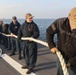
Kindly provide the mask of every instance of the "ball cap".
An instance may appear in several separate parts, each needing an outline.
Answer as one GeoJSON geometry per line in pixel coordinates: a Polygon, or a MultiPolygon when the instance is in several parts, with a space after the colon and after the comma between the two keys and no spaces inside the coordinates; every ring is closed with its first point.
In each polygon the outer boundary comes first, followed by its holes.
{"type": "Polygon", "coordinates": [[[12,19],[15,20],[18,18],[15,16],[13,16],[12,19]]]}
{"type": "Polygon", "coordinates": [[[72,9],[69,14],[68,17],[69,19],[76,22],[76,7],[72,8],[72,9]]]}
{"type": "Polygon", "coordinates": [[[29,13],[28,13],[24,16],[27,18],[33,18],[35,16],[33,16],[29,13]]]}

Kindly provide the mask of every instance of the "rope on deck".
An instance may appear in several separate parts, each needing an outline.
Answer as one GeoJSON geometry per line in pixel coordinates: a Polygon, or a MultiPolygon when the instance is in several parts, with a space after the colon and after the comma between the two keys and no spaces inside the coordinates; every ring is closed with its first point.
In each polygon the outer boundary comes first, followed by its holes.
{"type": "MultiPolygon", "coordinates": [[[[58,50],[56,53],[59,59],[60,63],[62,67],[63,73],[65,75],[69,75],[69,73],[67,69],[65,61],[60,51],[58,50]]],[[[30,40],[43,45],[47,47],[48,47],[48,44],[46,42],[36,39],[27,37],[27,38],[22,37],[21,40],[30,40]]],[[[11,37],[11,35],[7,35],[3,33],[2,33],[4,36],[11,37]]],[[[15,36],[14,34],[13,37],[17,38],[16,34],[15,36]]]]}

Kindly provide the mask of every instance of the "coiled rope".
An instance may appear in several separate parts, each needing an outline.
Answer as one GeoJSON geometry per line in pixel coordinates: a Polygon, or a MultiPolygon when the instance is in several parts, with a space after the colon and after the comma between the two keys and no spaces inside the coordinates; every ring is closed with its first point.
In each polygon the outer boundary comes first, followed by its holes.
{"type": "MultiPolygon", "coordinates": [[[[67,69],[65,61],[60,51],[58,50],[56,53],[59,59],[60,63],[62,67],[63,73],[65,75],[69,75],[69,73],[67,69]]],[[[27,37],[27,38],[22,37],[21,40],[30,40],[43,45],[47,47],[48,47],[48,44],[46,42],[36,39],[27,37]]],[[[7,35],[3,33],[1,34],[8,37],[11,37],[11,35],[7,35]]],[[[16,34],[15,36],[14,34],[13,37],[17,38],[16,34]]]]}

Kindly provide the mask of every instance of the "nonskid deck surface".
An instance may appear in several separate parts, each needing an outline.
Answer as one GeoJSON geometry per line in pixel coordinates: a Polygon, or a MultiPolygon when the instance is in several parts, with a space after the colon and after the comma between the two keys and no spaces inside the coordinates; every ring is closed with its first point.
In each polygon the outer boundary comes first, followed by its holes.
{"type": "MultiPolygon", "coordinates": [[[[51,53],[50,52],[48,48],[41,45],[38,45],[38,55],[37,62],[36,66],[34,70],[34,73],[30,74],[31,75],[56,75],[56,59],[57,59],[56,55],[55,55],[51,53]]],[[[18,53],[16,53],[16,55],[10,57],[9,55],[11,52],[11,50],[9,51],[5,49],[4,48],[1,44],[0,47],[3,51],[4,55],[3,58],[0,58],[0,75],[9,75],[7,74],[12,75],[26,75],[26,73],[27,69],[22,70],[21,67],[21,66],[25,64],[25,60],[24,59],[20,60],[18,60],[18,53]]],[[[23,58],[23,53],[22,56],[23,58]]]]}

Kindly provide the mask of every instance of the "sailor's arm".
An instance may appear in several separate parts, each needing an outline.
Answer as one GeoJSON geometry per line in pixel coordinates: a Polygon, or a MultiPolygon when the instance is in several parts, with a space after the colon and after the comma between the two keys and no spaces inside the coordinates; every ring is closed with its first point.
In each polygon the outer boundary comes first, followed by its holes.
{"type": "Polygon", "coordinates": [[[22,35],[23,37],[22,29],[22,25],[19,29],[18,34],[18,39],[21,40],[22,35]]]}
{"type": "Polygon", "coordinates": [[[57,22],[56,21],[53,23],[47,28],[46,33],[47,42],[50,49],[52,53],[56,53],[57,50],[56,45],[54,41],[54,36],[57,32],[57,22]]]}

